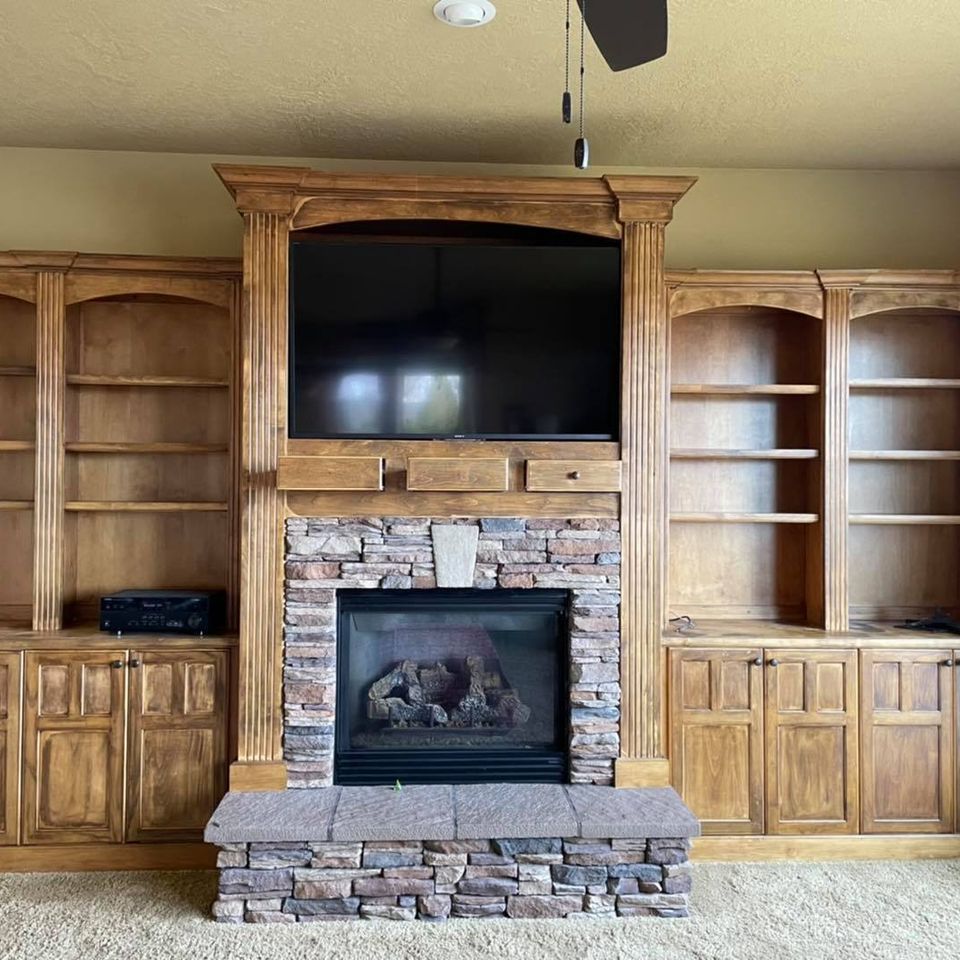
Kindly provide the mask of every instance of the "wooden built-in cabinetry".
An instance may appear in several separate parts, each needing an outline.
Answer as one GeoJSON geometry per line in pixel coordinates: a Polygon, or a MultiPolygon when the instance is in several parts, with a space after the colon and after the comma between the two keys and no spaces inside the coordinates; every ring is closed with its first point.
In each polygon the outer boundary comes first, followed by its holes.
{"type": "Polygon", "coordinates": [[[147,638],[133,650],[127,638],[105,638],[95,630],[99,597],[115,590],[165,588],[226,590],[231,623],[236,623],[238,551],[239,263],[230,261],[0,252],[0,845],[0,868],[66,865],[63,853],[27,860],[28,848],[199,840],[206,820],[223,793],[230,758],[231,639],[147,638]]]}
{"type": "Polygon", "coordinates": [[[0,674],[5,682],[0,696],[7,723],[2,736],[4,830],[0,837],[2,844],[49,845],[200,840],[206,821],[225,791],[229,749],[230,641],[183,638],[147,638],[132,648],[119,639],[112,644],[92,631],[75,630],[59,637],[36,637],[29,652],[0,652],[0,674]],[[16,700],[23,689],[22,715],[16,700]]]}

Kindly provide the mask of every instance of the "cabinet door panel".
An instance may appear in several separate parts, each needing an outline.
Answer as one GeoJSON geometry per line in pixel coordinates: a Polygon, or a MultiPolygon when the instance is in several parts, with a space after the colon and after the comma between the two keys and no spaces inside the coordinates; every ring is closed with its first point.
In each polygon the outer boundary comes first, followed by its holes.
{"type": "Polygon", "coordinates": [[[671,650],[671,767],[674,786],[701,821],[704,834],[748,834],[763,832],[762,714],[762,668],[752,662],[760,656],[760,650],[683,650],[671,650]]]}
{"type": "Polygon", "coordinates": [[[868,833],[951,833],[955,826],[955,762],[954,669],[946,663],[950,654],[933,650],[909,651],[867,650],[861,654],[861,708],[863,719],[863,832],[868,833]]]}
{"type": "Polygon", "coordinates": [[[115,842],[122,840],[124,687],[126,670],[113,668],[114,661],[126,662],[125,651],[27,653],[25,659],[23,838],[26,844],[58,843],[115,842]]]}
{"type": "Polygon", "coordinates": [[[157,651],[132,655],[141,665],[131,669],[127,840],[134,841],[197,839],[226,789],[227,654],[219,651],[157,651]]]}
{"type": "Polygon", "coordinates": [[[858,827],[859,754],[858,739],[857,659],[856,651],[771,651],[765,669],[767,824],[768,832],[778,834],[857,833],[858,827]]]}
{"type": "Polygon", "coordinates": [[[20,754],[20,655],[16,653],[0,653],[0,845],[16,844],[18,839],[18,797],[20,754]]]}

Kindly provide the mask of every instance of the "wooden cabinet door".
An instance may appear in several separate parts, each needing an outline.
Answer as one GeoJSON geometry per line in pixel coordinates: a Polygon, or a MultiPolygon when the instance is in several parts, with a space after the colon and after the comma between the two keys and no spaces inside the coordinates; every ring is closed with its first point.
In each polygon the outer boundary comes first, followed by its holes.
{"type": "Polygon", "coordinates": [[[227,719],[227,653],[222,651],[159,651],[131,653],[127,841],[199,839],[207,822],[225,792],[227,719]]]}
{"type": "Polygon", "coordinates": [[[671,653],[671,768],[674,787],[701,820],[704,834],[758,834],[763,832],[762,685],[763,670],[760,650],[674,649],[671,653]]]}
{"type": "Polygon", "coordinates": [[[858,799],[859,781],[858,724],[858,660],[856,651],[767,651],[765,673],[765,715],[767,832],[777,834],[832,834],[857,833],[859,822],[858,799]]]}
{"type": "Polygon", "coordinates": [[[16,653],[0,653],[0,845],[16,844],[18,840],[18,810],[20,755],[20,655],[16,653]]]}
{"type": "Polygon", "coordinates": [[[947,651],[864,650],[861,662],[862,766],[862,829],[864,833],[950,833],[955,827],[954,688],[953,666],[946,665],[951,656],[947,651]]]}
{"type": "Polygon", "coordinates": [[[25,659],[23,839],[25,843],[70,843],[118,841],[122,840],[124,695],[125,691],[125,651],[114,651],[27,653],[25,659]]]}

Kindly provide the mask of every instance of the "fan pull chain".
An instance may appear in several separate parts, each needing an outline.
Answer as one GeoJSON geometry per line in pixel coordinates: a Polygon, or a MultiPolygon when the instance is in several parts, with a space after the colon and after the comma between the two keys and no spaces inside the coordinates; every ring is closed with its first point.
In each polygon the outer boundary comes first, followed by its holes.
{"type": "Polygon", "coordinates": [[[572,122],[572,99],[570,91],[570,31],[571,27],[570,12],[571,0],[566,0],[565,48],[565,69],[564,92],[562,98],[562,122],[568,124],[572,122]]]}
{"type": "Polygon", "coordinates": [[[580,169],[586,169],[589,165],[589,143],[584,134],[585,122],[584,110],[585,96],[585,43],[587,8],[587,0],[582,0],[581,9],[580,42],[580,75],[579,98],[579,135],[575,145],[575,166],[580,169]]]}

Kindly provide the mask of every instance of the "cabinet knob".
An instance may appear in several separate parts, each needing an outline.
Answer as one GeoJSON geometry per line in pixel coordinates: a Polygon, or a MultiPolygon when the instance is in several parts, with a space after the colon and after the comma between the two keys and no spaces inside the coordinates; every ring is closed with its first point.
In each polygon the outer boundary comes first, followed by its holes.
{"type": "Polygon", "coordinates": [[[113,660],[110,665],[114,669],[122,669],[125,663],[121,660],[113,660]]]}
{"type": "Polygon", "coordinates": [[[573,470],[568,475],[570,479],[575,480],[579,480],[581,477],[581,472],[578,470],[573,470]]]}
{"type": "Polygon", "coordinates": [[[955,662],[953,658],[947,658],[943,663],[944,666],[950,667],[954,666],[955,662]]]}
{"type": "Polygon", "coordinates": [[[752,660],[753,665],[758,666],[762,666],[763,664],[763,658],[759,656],[752,660]]]}
{"type": "Polygon", "coordinates": [[[771,658],[768,662],[770,666],[774,667],[778,666],[780,661],[776,658],[771,658]]]}
{"type": "Polygon", "coordinates": [[[136,658],[132,658],[129,662],[129,666],[132,668],[136,668],[141,665],[141,661],[136,658]]]}

